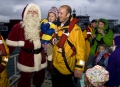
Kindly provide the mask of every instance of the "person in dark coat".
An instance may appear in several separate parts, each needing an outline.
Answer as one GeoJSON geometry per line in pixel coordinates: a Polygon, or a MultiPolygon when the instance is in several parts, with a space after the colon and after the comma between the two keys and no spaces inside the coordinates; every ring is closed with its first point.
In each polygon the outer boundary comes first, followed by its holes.
{"type": "Polygon", "coordinates": [[[114,47],[117,47],[115,49],[110,56],[108,61],[108,65],[107,69],[109,72],[109,79],[108,83],[107,83],[109,87],[119,87],[120,85],[120,36],[116,36],[114,39],[113,43],[114,47]]]}

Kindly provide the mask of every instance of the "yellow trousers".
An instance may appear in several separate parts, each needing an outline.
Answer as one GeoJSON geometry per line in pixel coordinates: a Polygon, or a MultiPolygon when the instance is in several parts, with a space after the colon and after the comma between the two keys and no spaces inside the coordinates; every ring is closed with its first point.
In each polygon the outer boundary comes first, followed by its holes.
{"type": "Polygon", "coordinates": [[[0,74],[0,87],[10,87],[10,84],[9,79],[7,74],[7,70],[6,69],[1,73],[0,74]]]}

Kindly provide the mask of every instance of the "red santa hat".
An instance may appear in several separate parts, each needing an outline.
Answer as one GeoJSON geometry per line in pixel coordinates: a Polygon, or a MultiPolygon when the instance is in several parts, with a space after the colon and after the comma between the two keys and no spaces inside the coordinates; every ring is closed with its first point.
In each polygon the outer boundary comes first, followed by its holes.
{"type": "Polygon", "coordinates": [[[47,12],[49,13],[53,13],[57,16],[55,17],[58,17],[58,9],[57,8],[53,6],[54,7],[50,7],[52,8],[47,12]]]}
{"type": "Polygon", "coordinates": [[[37,7],[38,13],[38,17],[40,21],[41,19],[41,11],[39,6],[35,4],[31,3],[29,5],[28,3],[24,9],[23,8],[22,16],[23,22],[25,19],[28,11],[33,5],[36,9],[37,7]]]}

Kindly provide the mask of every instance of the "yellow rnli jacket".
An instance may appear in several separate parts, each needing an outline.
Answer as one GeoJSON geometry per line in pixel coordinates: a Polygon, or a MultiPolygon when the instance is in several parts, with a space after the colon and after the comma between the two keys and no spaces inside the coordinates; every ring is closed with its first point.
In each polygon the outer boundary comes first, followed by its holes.
{"type": "MultiPolygon", "coordinates": [[[[76,55],[72,56],[71,56],[73,52],[70,46],[67,41],[65,42],[64,47],[66,59],[71,70],[74,72],[74,70],[79,70],[84,71],[84,67],[85,59],[84,61],[85,47],[85,42],[81,29],[78,25],[75,24],[74,28],[72,30],[69,35],[67,39],[75,46],[76,50],[76,55]]],[[[66,74],[67,75],[72,73],[67,69],[62,56],[62,55],[63,54],[58,52],[59,47],[56,45],[54,45],[53,49],[53,53],[52,58],[53,64],[56,69],[63,74],[66,74]]],[[[64,30],[61,32],[60,30],[58,33],[59,36],[61,36],[64,30]]],[[[59,30],[61,27],[58,27],[59,30]]],[[[65,25],[64,27],[66,27],[65,25]]]]}
{"type": "MultiPolygon", "coordinates": [[[[0,74],[0,87],[10,87],[10,83],[8,78],[7,69],[5,68],[3,72],[1,73],[0,74]]],[[[8,59],[10,58],[9,51],[9,50],[2,36],[0,37],[2,37],[2,41],[0,41],[4,44],[6,51],[7,55],[6,56],[2,56],[2,60],[1,64],[5,66],[6,67],[7,65],[8,59]]]]}
{"type": "Polygon", "coordinates": [[[9,50],[2,36],[1,35],[2,41],[2,42],[4,45],[7,55],[6,56],[2,56],[2,60],[1,64],[5,66],[7,66],[8,59],[10,58],[9,50]],[[2,62],[5,61],[6,61],[6,63],[2,62]]]}
{"type": "Polygon", "coordinates": [[[90,44],[89,40],[87,36],[87,34],[91,34],[92,36],[93,29],[89,26],[86,27],[89,28],[90,31],[87,31],[86,28],[83,32],[83,34],[85,41],[85,62],[87,62],[89,56],[90,50],[90,44]]]}

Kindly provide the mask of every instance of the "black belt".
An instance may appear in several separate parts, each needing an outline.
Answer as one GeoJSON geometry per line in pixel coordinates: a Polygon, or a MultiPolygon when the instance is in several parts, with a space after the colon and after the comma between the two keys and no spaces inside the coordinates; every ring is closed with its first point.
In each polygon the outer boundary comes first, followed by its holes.
{"type": "Polygon", "coordinates": [[[42,47],[40,48],[35,50],[22,48],[21,49],[26,52],[35,54],[39,54],[43,49],[42,47]]]}

